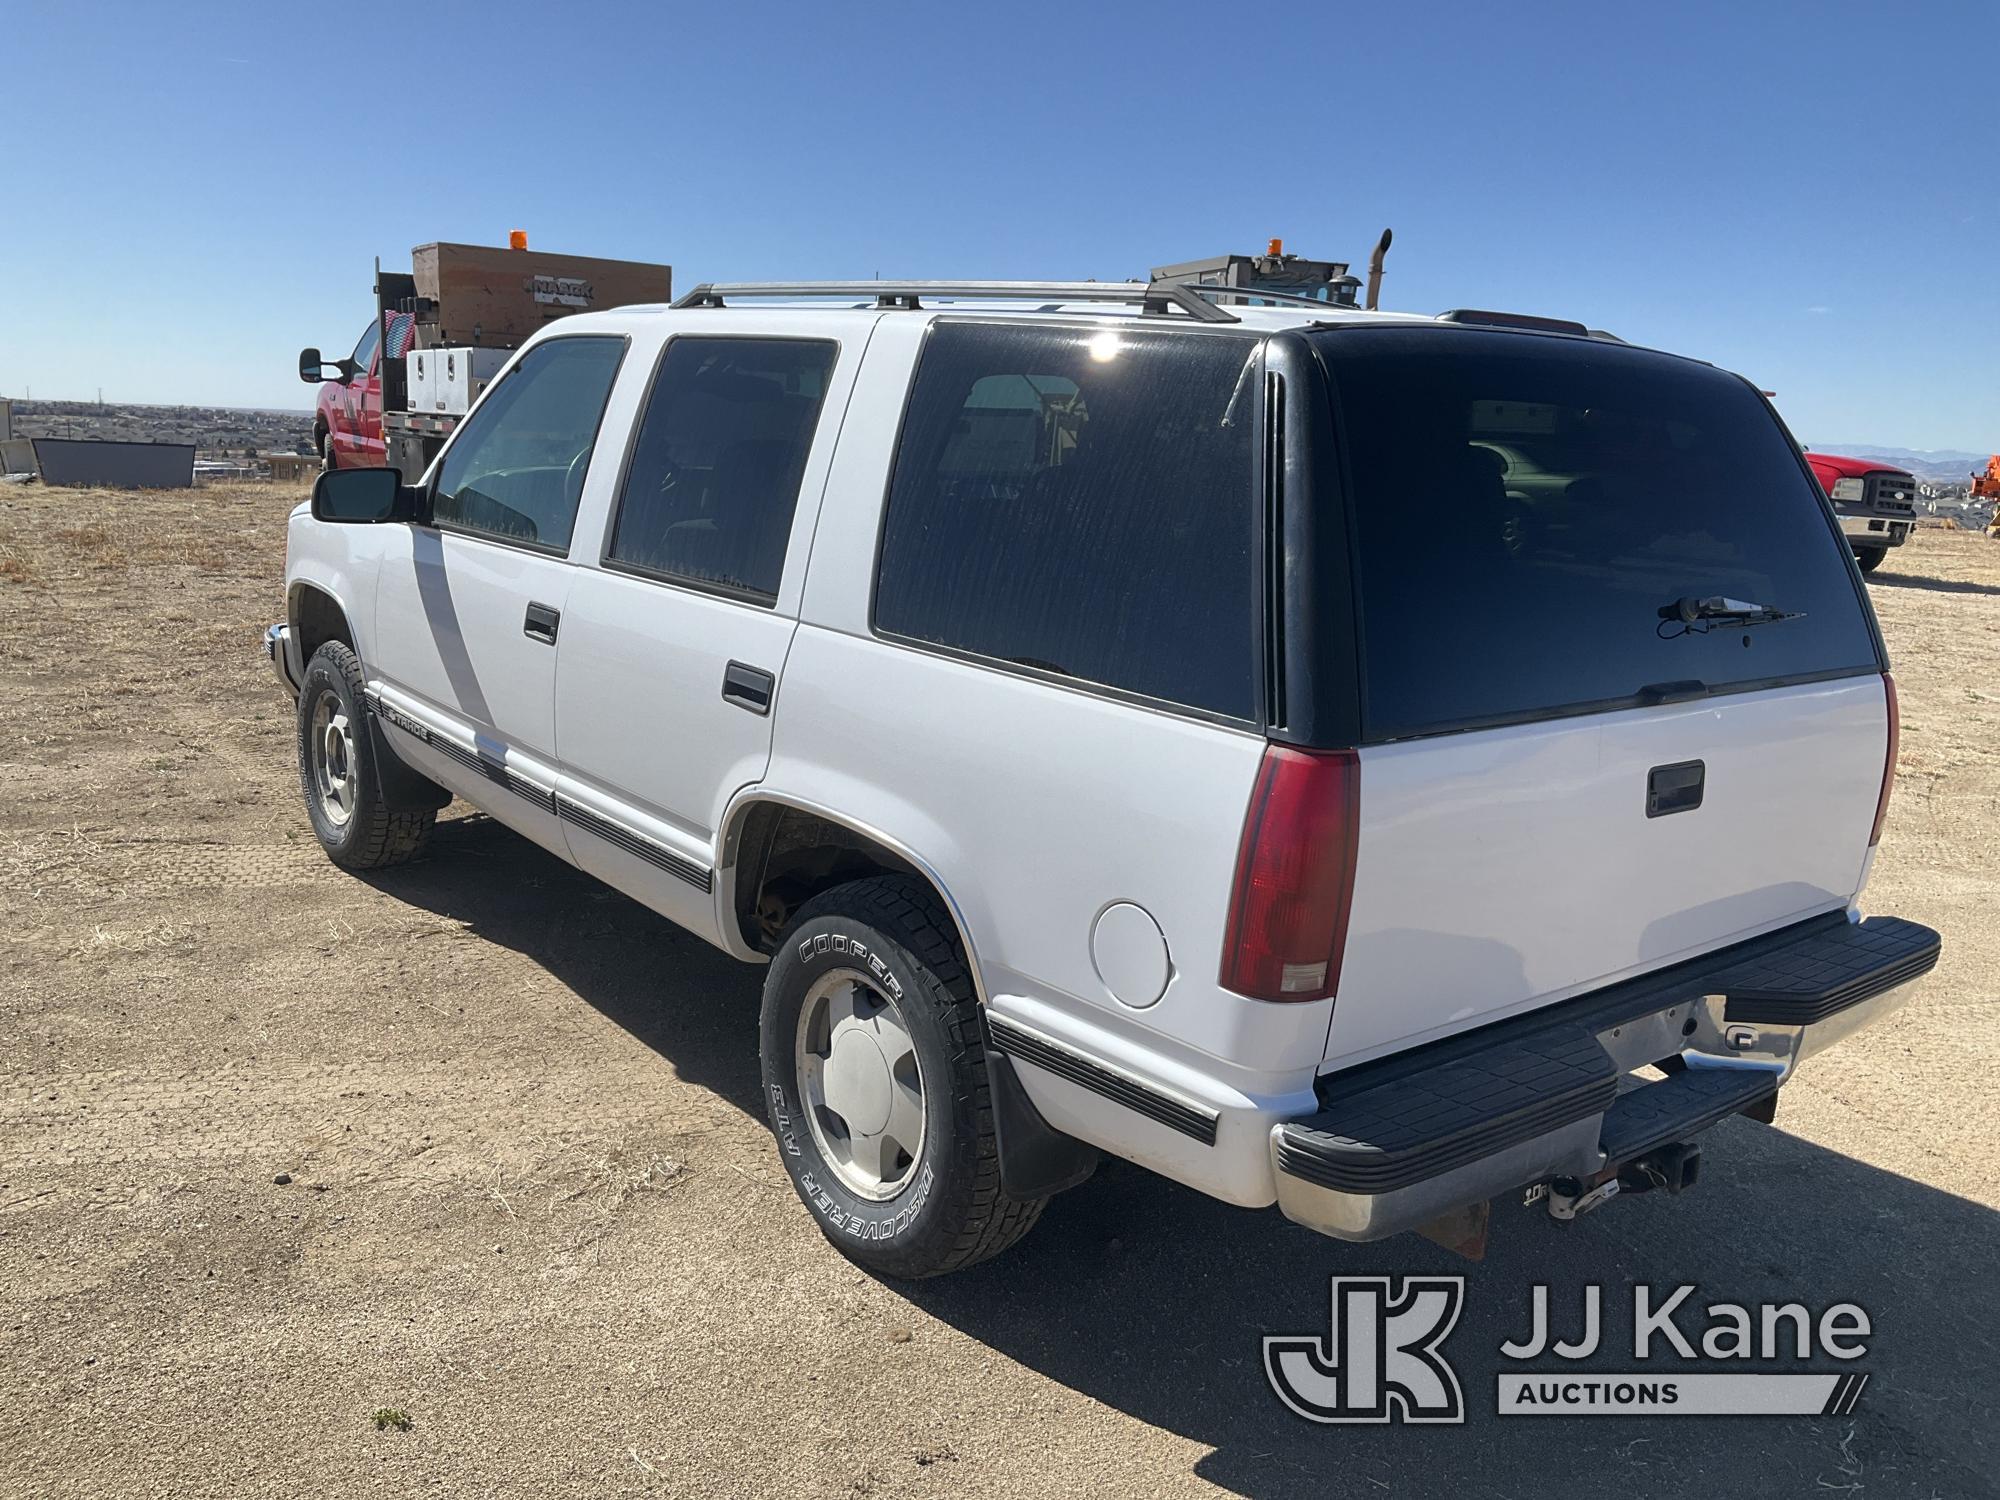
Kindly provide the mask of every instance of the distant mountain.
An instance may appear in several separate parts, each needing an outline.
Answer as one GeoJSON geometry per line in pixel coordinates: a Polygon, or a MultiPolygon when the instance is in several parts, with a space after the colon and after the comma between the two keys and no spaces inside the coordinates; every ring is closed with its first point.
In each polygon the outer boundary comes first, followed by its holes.
{"type": "Polygon", "coordinates": [[[1809,446],[1817,450],[1853,456],[1890,458],[1918,463],[1975,463],[1983,465],[1989,454],[1958,450],[1919,450],[1865,443],[1816,443],[1809,446]]]}
{"type": "Polygon", "coordinates": [[[1833,442],[1815,442],[1808,445],[1811,450],[1851,457],[1877,459],[1903,468],[1917,478],[1937,482],[1964,481],[1970,472],[1985,470],[1989,454],[1958,450],[1919,450],[1863,443],[1833,442]]]}

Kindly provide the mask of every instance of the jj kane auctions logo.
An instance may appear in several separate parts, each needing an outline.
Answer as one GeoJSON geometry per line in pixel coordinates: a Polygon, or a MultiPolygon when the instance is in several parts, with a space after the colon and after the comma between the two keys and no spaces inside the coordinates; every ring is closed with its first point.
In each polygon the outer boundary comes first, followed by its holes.
{"type": "MultiPolygon", "coordinates": [[[[1703,1324],[1694,1326],[1693,1285],[1681,1285],[1665,1296],[1644,1284],[1633,1287],[1631,1354],[1644,1371],[1610,1373],[1559,1368],[1500,1372],[1495,1383],[1499,1415],[1725,1415],[1842,1414],[1853,1410],[1869,1377],[1864,1372],[1817,1373],[1686,1370],[1683,1363],[1825,1358],[1848,1361],[1863,1357],[1872,1328],[1867,1312],[1852,1303],[1833,1304],[1815,1316],[1804,1304],[1707,1304],[1703,1324]]],[[[1330,1320],[1326,1334],[1266,1337],[1262,1343],[1267,1380],[1283,1404],[1300,1416],[1316,1423],[1463,1423],[1466,1408],[1458,1377],[1441,1349],[1458,1322],[1466,1292],[1462,1277],[1334,1277],[1331,1281],[1330,1320]]],[[[1547,1286],[1532,1288],[1529,1333],[1500,1345],[1501,1356],[1512,1361],[1582,1361],[1604,1348],[1602,1288],[1584,1287],[1580,1335],[1571,1341],[1552,1337],[1547,1286]]]]}

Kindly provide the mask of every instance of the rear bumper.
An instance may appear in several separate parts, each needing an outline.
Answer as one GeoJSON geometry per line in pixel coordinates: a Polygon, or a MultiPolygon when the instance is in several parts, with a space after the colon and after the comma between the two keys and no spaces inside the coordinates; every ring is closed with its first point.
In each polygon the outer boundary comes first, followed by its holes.
{"type": "Polygon", "coordinates": [[[1319,1112],[1272,1126],[1269,1147],[1279,1206],[1292,1220],[1345,1240],[1373,1240],[1423,1225],[1455,1209],[1557,1176],[1585,1181],[1772,1099],[1801,1060],[1887,1015],[1908,997],[1907,984],[1936,965],[1941,939],[1930,929],[1891,916],[1852,922],[1832,914],[1532,1015],[1321,1079],[1319,1112]],[[1660,1082],[1630,1087],[1632,1069],[1679,1059],[1660,1082]]]}
{"type": "Polygon", "coordinates": [[[291,697],[297,699],[301,684],[293,677],[288,624],[272,624],[263,635],[263,650],[278,680],[291,697]]]}

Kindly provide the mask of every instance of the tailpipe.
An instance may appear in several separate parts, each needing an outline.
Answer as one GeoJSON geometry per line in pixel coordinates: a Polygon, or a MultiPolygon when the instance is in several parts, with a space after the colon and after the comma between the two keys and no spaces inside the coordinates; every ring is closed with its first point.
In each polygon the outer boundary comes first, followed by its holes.
{"type": "Polygon", "coordinates": [[[1370,257],[1364,307],[1369,310],[1377,310],[1385,256],[1391,244],[1393,236],[1393,229],[1385,228],[1370,257]]]}

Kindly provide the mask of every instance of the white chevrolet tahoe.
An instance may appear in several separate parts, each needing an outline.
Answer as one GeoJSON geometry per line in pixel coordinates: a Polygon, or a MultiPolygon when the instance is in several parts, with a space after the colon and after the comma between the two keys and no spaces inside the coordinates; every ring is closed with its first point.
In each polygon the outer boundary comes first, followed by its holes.
{"type": "Polygon", "coordinates": [[[810,284],[701,287],[676,304],[565,317],[520,348],[416,486],[389,469],[329,472],[290,520],[286,615],[265,646],[297,705],[299,775],[314,831],[334,862],[363,870],[416,856],[441,805],[456,796],[765,973],[761,1021],[763,1090],[782,1159],[810,1213],[846,1255],[894,1276],[938,1274],[1001,1251],[1108,1151],[1217,1197],[1357,1241],[1411,1229],[1474,1247],[1491,1197],[1524,1190],[1566,1219],[1617,1194],[1693,1181],[1699,1132],[1733,1113],[1765,1119],[1801,1059],[1888,1013],[1938,956],[1934,931],[1858,909],[1890,792],[1898,722],[1882,639],[1831,510],[1774,411],[1742,378],[1563,323],[1497,314],[1391,315],[1167,284],[810,284]]]}

